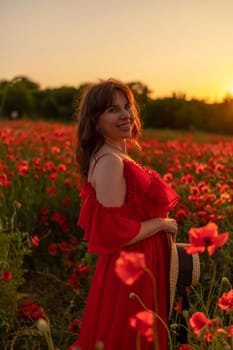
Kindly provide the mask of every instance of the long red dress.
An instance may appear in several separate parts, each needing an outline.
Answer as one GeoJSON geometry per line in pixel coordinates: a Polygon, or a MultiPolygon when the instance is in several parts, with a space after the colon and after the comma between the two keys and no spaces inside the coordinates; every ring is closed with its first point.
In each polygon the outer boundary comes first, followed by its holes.
{"type": "MultiPolygon", "coordinates": [[[[124,174],[127,190],[125,203],[120,207],[105,207],[96,199],[95,192],[90,182],[85,185],[81,194],[82,202],[78,225],[84,229],[84,239],[89,241],[88,251],[99,254],[98,260],[92,281],[83,317],[81,330],[77,340],[68,349],[72,350],[75,346],[79,346],[81,350],[95,350],[95,344],[100,341],[104,343],[104,350],[136,350],[136,330],[129,325],[129,318],[143,309],[136,298],[130,300],[129,296],[131,292],[137,293],[148,308],[154,309],[153,287],[150,277],[145,272],[132,286],[128,286],[121,281],[114,271],[115,262],[121,250],[145,253],[146,264],[154,273],[157,284],[157,295],[159,315],[166,323],[169,310],[169,280],[170,258],[170,241],[169,234],[160,232],[151,237],[131,245],[126,245],[140,230],[141,222],[154,217],[166,217],[169,211],[174,208],[179,198],[175,191],[154,171],[141,166],[129,160],[124,159],[124,174]]],[[[160,350],[167,349],[168,338],[166,328],[158,321],[158,334],[160,350]]],[[[141,350],[154,350],[154,344],[141,336],[141,350]]]]}

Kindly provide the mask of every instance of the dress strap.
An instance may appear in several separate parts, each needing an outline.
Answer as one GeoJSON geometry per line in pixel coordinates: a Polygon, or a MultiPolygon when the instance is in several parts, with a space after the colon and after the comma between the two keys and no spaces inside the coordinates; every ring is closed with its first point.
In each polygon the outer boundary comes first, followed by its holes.
{"type": "Polygon", "coordinates": [[[92,167],[91,171],[91,175],[92,175],[96,166],[100,159],[107,155],[111,154],[109,153],[103,153],[103,154],[96,158],[92,167]]]}
{"type": "Polygon", "coordinates": [[[90,178],[92,178],[94,171],[95,168],[100,159],[104,157],[104,156],[111,155],[115,156],[119,158],[122,158],[120,157],[114,153],[104,153],[102,154],[96,158],[92,167],[90,171],[90,178]]]}

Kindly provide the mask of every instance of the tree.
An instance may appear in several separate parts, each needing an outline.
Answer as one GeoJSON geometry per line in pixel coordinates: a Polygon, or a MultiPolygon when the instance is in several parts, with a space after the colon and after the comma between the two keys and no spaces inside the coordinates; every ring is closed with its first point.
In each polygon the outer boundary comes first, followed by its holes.
{"type": "Polygon", "coordinates": [[[2,111],[2,102],[5,90],[7,87],[9,83],[7,80],[1,80],[0,83],[0,114],[2,111]]]}
{"type": "Polygon", "coordinates": [[[17,76],[12,79],[11,83],[14,84],[19,83],[23,85],[26,89],[31,91],[34,90],[39,90],[40,88],[39,84],[33,81],[32,81],[26,77],[19,75],[21,76],[17,76]]]}
{"type": "Polygon", "coordinates": [[[168,97],[170,98],[162,98],[154,100],[151,100],[147,105],[144,112],[143,117],[145,127],[156,128],[176,128],[175,117],[175,115],[180,108],[180,107],[183,103],[183,99],[179,99],[172,97],[168,97]]]}
{"type": "Polygon", "coordinates": [[[56,119],[58,114],[58,107],[56,101],[54,97],[48,94],[47,93],[43,99],[42,99],[40,107],[40,112],[43,118],[49,118],[56,119]]]}
{"type": "Polygon", "coordinates": [[[131,82],[127,84],[132,90],[134,94],[136,100],[140,108],[144,108],[150,99],[150,95],[152,91],[145,85],[138,81],[134,81],[136,82],[131,82]]]}
{"type": "Polygon", "coordinates": [[[73,120],[75,109],[75,98],[77,94],[78,90],[73,87],[60,87],[62,88],[48,89],[44,90],[40,95],[36,96],[37,102],[39,102],[39,112],[41,117],[50,118],[58,120],[64,120],[69,121],[73,120]]]}
{"type": "Polygon", "coordinates": [[[77,89],[73,87],[69,87],[63,86],[63,87],[55,89],[52,91],[52,95],[54,98],[56,102],[58,110],[58,118],[61,119],[65,120],[69,120],[69,121],[73,119],[75,108],[75,97],[77,93],[77,89]]]}
{"type": "Polygon", "coordinates": [[[32,96],[30,93],[23,85],[19,84],[14,84],[7,87],[3,95],[2,104],[2,109],[3,115],[7,115],[10,119],[13,112],[17,112],[18,113],[18,117],[21,117],[32,112],[33,108],[33,101],[32,96]]]}
{"type": "Polygon", "coordinates": [[[2,97],[2,113],[10,118],[13,116],[13,113],[19,117],[26,115],[30,115],[35,109],[33,94],[39,90],[39,85],[36,83],[23,76],[17,76],[9,82],[3,84],[4,86],[2,97]]]}

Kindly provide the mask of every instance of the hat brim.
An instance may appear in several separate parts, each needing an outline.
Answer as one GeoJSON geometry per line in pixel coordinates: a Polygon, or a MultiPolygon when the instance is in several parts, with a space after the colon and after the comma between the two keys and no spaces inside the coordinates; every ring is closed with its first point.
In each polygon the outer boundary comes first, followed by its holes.
{"type": "Polygon", "coordinates": [[[169,317],[170,319],[173,308],[176,293],[178,284],[184,288],[188,286],[195,286],[199,282],[200,276],[200,263],[199,254],[195,254],[191,255],[187,254],[184,248],[190,244],[186,243],[174,243],[171,237],[172,242],[171,243],[171,247],[170,270],[170,304],[169,317]]]}

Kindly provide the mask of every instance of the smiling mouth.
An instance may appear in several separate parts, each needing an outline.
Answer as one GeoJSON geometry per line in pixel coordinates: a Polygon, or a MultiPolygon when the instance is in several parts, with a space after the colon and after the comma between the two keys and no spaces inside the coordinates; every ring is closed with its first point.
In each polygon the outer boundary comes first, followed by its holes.
{"type": "Polygon", "coordinates": [[[131,127],[131,124],[129,123],[125,124],[120,124],[118,127],[122,129],[127,129],[128,131],[131,127]]]}

